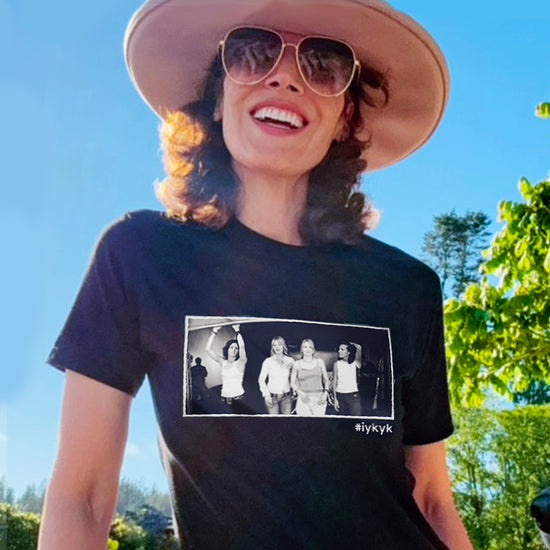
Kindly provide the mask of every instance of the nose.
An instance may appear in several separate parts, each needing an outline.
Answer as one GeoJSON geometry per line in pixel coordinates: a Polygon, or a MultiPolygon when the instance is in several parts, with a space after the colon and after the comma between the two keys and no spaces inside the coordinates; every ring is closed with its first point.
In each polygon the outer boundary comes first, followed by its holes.
{"type": "Polygon", "coordinates": [[[273,71],[265,81],[265,86],[272,89],[281,89],[289,91],[296,94],[304,94],[305,84],[298,69],[295,52],[296,46],[293,44],[286,44],[284,54],[273,71]]]}

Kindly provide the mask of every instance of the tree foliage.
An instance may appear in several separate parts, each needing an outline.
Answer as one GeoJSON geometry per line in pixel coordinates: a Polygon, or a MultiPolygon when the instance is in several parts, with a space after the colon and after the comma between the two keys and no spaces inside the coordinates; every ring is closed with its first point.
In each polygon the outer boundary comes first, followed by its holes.
{"type": "Polygon", "coordinates": [[[532,379],[525,390],[514,392],[513,397],[513,402],[520,405],[533,404],[546,404],[550,403],[550,385],[542,380],[532,379]]]}
{"type": "Polygon", "coordinates": [[[140,526],[145,531],[144,542],[144,550],[176,550],[177,546],[175,539],[171,534],[171,518],[153,506],[145,504],[138,509],[129,511],[124,515],[128,520],[140,526]]]}
{"type": "Polygon", "coordinates": [[[16,506],[6,503],[0,503],[0,550],[34,550],[37,546],[40,517],[36,514],[22,511],[16,506]]]}
{"type": "Polygon", "coordinates": [[[153,506],[145,505],[134,511],[129,511],[123,516],[117,515],[111,526],[110,535],[111,546],[118,542],[118,550],[179,550],[178,542],[169,529],[171,519],[153,506]]]}
{"type": "Polygon", "coordinates": [[[535,521],[530,517],[529,506],[539,492],[550,484],[550,405],[519,407],[513,410],[495,411],[484,409],[472,409],[454,412],[458,430],[449,440],[449,460],[455,493],[455,499],[476,550],[544,550],[535,521]]]}
{"type": "Polygon", "coordinates": [[[22,495],[17,499],[17,503],[23,511],[31,512],[37,514],[41,513],[43,506],[45,497],[46,483],[42,482],[39,486],[32,484],[27,485],[22,495]]]}
{"type": "Polygon", "coordinates": [[[110,540],[118,542],[118,550],[145,550],[145,540],[146,534],[145,530],[133,521],[121,516],[117,515],[111,525],[110,534],[109,533],[110,540]]]}
{"type": "Polygon", "coordinates": [[[446,298],[449,294],[456,297],[462,294],[468,284],[479,281],[478,267],[481,261],[481,251],[487,246],[489,234],[488,227],[491,222],[487,215],[479,211],[469,211],[463,216],[458,215],[454,210],[434,217],[433,224],[433,229],[424,235],[423,258],[440,276],[443,294],[446,298]]]}
{"type": "Polygon", "coordinates": [[[499,207],[499,219],[506,224],[491,243],[486,260],[480,265],[484,275],[480,283],[468,286],[463,298],[448,301],[445,308],[447,350],[450,363],[450,387],[453,400],[479,404],[482,400],[484,388],[491,387],[509,397],[515,392],[525,392],[534,381],[550,382],[550,178],[532,186],[525,178],[518,185],[524,202],[502,201],[499,207]]]}
{"type": "Polygon", "coordinates": [[[147,487],[139,482],[123,478],[119,485],[118,501],[116,510],[118,514],[123,515],[130,510],[137,510],[145,505],[152,506],[167,515],[171,515],[171,507],[169,497],[167,493],[163,493],[159,491],[154,487],[147,487]]]}
{"type": "Polygon", "coordinates": [[[5,477],[0,478],[0,503],[4,503],[13,504],[15,500],[14,490],[8,486],[5,477]]]}
{"type": "Polygon", "coordinates": [[[550,103],[546,102],[537,105],[536,110],[535,112],[536,116],[543,118],[549,118],[550,116],[550,103]]]}

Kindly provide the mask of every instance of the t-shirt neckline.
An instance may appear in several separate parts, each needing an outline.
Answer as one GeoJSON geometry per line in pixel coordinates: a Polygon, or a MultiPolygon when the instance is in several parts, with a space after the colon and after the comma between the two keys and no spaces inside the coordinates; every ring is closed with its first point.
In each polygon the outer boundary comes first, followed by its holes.
{"type": "Polygon", "coordinates": [[[319,247],[312,245],[294,245],[281,242],[257,232],[245,225],[234,216],[226,225],[225,230],[231,239],[238,243],[238,246],[257,253],[269,254],[273,257],[304,257],[310,255],[311,252],[319,247]]]}

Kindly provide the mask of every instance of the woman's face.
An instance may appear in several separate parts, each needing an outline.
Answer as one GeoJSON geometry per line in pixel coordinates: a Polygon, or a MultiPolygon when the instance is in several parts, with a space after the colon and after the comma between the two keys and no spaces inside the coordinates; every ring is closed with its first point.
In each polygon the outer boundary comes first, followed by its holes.
{"type": "Polygon", "coordinates": [[[314,351],[314,347],[313,343],[307,341],[302,344],[301,349],[302,353],[305,357],[309,357],[313,355],[314,351]]]}
{"type": "Polygon", "coordinates": [[[229,347],[227,353],[228,354],[228,358],[234,358],[237,356],[239,349],[238,344],[236,343],[232,343],[229,347]]]}
{"type": "Polygon", "coordinates": [[[349,356],[349,350],[347,346],[348,345],[342,344],[339,347],[338,351],[338,355],[340,359],[347,360],[349,356]]]}
{"type": "Polygon", "coordinates": [[[284,349],[283,343],[279,340],[278,340],[274,342],[273,346],[273,350],[275,354],[279,354],[278,355],[283,353],[284,349]]]}
{"type": "MultiPolygon", "coordinates": [[[[287,46],[283,56],[276,68],[266,79],[255,85],[239,85],[225,77],[222,99],[216,114],[222,118],[224,139],[233,159],[234,168],[239,176],[245,171],[268,173],[281,177],[299,177],[310,172],[324,157],[331,143],[342,133],[345,123],[343,114],[345,103],[344,94],[337,97],[322,97],[310,90],[300,76],[296,63],[294,47],[287,46]]],[[[296,34],[282,32],[286,42],[295,43],[302,37],[296,34]]]]}

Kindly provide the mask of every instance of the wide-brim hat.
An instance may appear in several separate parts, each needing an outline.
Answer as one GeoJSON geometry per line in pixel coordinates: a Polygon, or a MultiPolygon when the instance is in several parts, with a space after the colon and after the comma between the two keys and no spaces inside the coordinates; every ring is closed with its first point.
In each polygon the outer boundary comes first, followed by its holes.
{"type": "Polygon", "coordinates": [[[365,127],[359,138],[371,140],[371,146],[363,153],[370,171],[386,167],[410,155],[429,139],[441,120],[449,96],[449,74],[444,55],[428,32],[410,17],[396,10],[382,0],[147,0],[133,16],[127,28],[124,45],[126,62],[132,80],[144,100],[160,117],[197,99],[208,69],[217,54],[219,42],[232,27],[245,24],[263,26],[304,35],[314,34],[340,38],[352,45],[360,61],[380,71],[387,76],[390,94],[388,103],[382,108],[362,107],[365,127]]]}

